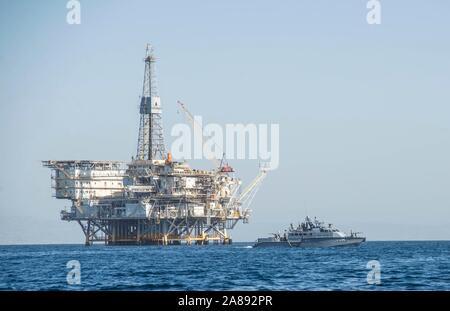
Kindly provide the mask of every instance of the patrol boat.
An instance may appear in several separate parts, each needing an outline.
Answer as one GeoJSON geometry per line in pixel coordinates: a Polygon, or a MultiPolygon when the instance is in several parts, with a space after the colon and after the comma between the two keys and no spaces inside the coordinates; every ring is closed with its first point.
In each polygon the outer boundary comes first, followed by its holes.
{"type": "Polygon", "coordinates": [[[285,230],[284,234],[276,233],[271,237],[263,238],[258,238],[254,247],[274,246],[291,247],[328,247],[354,245],[358,245],[365,241],[366,237],[358,236],[361,234],[353,231],[348,235],[334,227],[332,224],[325,225],[325,223],[318,221],[315,217],[313,221],[308,217],[306,217],[304,222],[300,223],[296,228],[291,224],[289,229],[285,230]]]}

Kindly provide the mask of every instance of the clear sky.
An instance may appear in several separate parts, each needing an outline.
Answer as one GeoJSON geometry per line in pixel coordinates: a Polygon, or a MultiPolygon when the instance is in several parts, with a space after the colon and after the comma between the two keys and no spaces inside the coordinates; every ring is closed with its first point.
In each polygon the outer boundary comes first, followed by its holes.
{"type": "MultiPolygon", "coordinates": [[[[368,26],[366,0],[328,1],[205,1],[81,1],[81,25],[66,24],[66,1],[0,1],[0,244],[27,243],[82,243],[83,236],[77,224],[59,220],[59,211],[70,202],[51,198],[49,170],[42,167],[40,161],[50,159],[97,159],[128,160],[136,152],[139,96],[142,88],[144,47],[147,42],[153,43],[158,59],[156,71],[163,107],[167,141],[171,142],[170,127],[185,120],[177,112],[176,99],[186,102],[192,112],[202,116],[205,122],[226,123],[280,123],[280,166],[267,177],[253,203],[253,216],[248,224],[238,224],[232,235],[235,240],[249,241],[286,227],[291,222],[300,220],[307,213],[333,223],[342,229],[363,231],[369,240],[426,239],[450,239],[450,34],[450,1],[382,0],[382,23],[368,26]]],[[[231,162],[246,183],[257,174],[257,161],[236,161],[231,162]]]]}

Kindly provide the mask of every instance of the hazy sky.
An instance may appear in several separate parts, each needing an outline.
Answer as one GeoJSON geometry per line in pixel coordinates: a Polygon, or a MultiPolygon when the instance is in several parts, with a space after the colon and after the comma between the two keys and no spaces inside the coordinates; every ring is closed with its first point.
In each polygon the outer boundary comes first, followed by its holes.
{"type": "MultiPolygon", "coordinates": [[[[450,1],[382,1],[382,25],[368,25],[366,21],[366,1],[297,1],[81,1],[81,25],[66,24],[66,1],[12,1],[0,0],[0,243],[82,243],[83,235],[77,224],[60,221],[59,211],[71,203],[51,197],[50,173],[39,161],[49,159],[95,159],[128,160],[136,152],[139,96],[142,88],[144,47],[148,41],[156,47],[158,84],[164,110],[164,125],[169,146],[171,126],[185,119],[177,113],[176,100],[185,101],[192,112],[202,116],[205,122],[228,123],[280,123],[280,166],[267,177],[253,203],[253,216],[248,224],[239,223],[232,233],[234,240],[250,241],[285,227],[309,214],[333,223],[342,229],[363,231],[369,240],[416,239],[450,239],[450,34],[450,1]]],[[[231,162],[246,183],[257,174],[257,161],[235,161],[231,162]]]]}

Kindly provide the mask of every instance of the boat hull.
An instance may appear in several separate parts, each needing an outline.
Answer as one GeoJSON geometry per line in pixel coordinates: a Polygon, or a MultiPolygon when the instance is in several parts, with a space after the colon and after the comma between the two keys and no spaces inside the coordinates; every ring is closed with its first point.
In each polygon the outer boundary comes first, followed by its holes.
{"type": "Polygon", "coordinates": [[[319,247],[327,247],[350,246],[355,246],[359,245],[364,242],[365,242],[365,238],[361,237],[362,238],[351,237],[353,238],[317,238],[305,239],[300,242],[288,241],[257,241],[254,247],[298,247],[302,248],[319,247]]]}

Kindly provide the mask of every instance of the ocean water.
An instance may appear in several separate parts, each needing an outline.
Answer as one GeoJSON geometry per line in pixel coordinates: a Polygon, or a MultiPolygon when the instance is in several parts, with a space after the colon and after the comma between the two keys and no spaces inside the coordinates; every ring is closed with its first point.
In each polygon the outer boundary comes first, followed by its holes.
{"type": "Polygon", "coordinates": [[[90,247],[79,245],[50,245],[0,246],[0,290],[450,290],[450,241],[432,241],[408,242],[367,242],[358,247],[350,247],[315,249],[285,248],[252,248],[250,243],[235,243],[231,245],[183,246],[109,246],[97,245],[90,247]],[[80,264],[80,285],[67,285],[66,275],[70,270],[65,266],[69,260],[78,260],[80,264]],[[369,260],[378,260],[380,264],[380,284],[368,284],[367,276],[370,271],[366,266],[369,260]]]}

